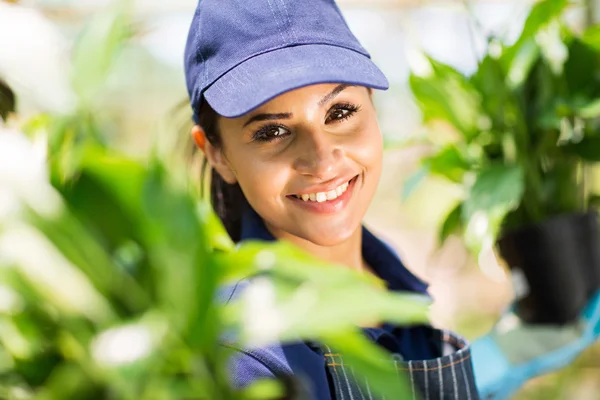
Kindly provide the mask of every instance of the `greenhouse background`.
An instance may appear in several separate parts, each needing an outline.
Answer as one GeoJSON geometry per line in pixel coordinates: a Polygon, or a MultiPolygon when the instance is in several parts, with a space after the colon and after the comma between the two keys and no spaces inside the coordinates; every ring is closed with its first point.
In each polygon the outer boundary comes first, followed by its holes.
{"type": "MultiPolygon", "coordinates": [[[[396,248],[409,268],[430,283],[430,292],[435,300],[432,317],[437,326],[455,330],[472,339],[486,333],[509,304],[512,294],[510,278],[491,251],[474,260],[458,238],[452,238],[439,249],[436,231],[459,194],[454,187],[441,179],[429,178],[408,198],[403,197],[403,188],[430,147],[423,139],[429,129],[421,125],[421,114],[412,96],[408,83],[410,71],[419,68],[421,51],[468,74],[475,70],[490,35],[504,38],[509,42],[517,39],[532,3],[524,0],[439,1],[397,0],[339,0],[351,28],[390,80],[390,90],[376,94],[376,102],[387,145],[384,172],[379,189],[365,222],[396,248]]],[[[190,125],[182,63],[186,35],[196,2],[192,0],[139,0],[132,3],[136,34],[122,50],[105,83],[100,97],[94,98],[95,110],[103,110],[96,117],[102,122],[104,139],[114,147],[132,155],[144,157],[151,153],[153,142],[158,141],[165,152],[182,151],[181,143],[190,125]]],[[[20,1],[0,1],[0,76],[17,92],[19,117],[25,119],[42,111],[67,112],[74,107],[74,96],[68,83],[70,49],[91,18],[112,5],[109,0],[24,0],[20,1]]],[[[529,382],[517,399],[596,399],[600,390],[600,347],[596,345],[579,358],[575,365],[562,371],[529,382]]],[[[600,1],[592,1],[570,9],[567,19],[576,30],[600,19],[600,1]]]]}

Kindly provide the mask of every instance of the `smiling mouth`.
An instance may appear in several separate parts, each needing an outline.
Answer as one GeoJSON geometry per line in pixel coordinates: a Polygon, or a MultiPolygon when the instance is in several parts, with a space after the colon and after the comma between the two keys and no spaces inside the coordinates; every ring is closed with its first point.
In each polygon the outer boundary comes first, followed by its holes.
{"type": "Polygon", "coordinates": [[[322,192],[310,193],[291,195],[290,197],[296,198],[305,202],[314,202],[321,203],[334,200],[343,195],[348,189],[350,185],[357,177],[356,175],[355,177],[341,185],[336,188],[326,192],[322,192]]]}

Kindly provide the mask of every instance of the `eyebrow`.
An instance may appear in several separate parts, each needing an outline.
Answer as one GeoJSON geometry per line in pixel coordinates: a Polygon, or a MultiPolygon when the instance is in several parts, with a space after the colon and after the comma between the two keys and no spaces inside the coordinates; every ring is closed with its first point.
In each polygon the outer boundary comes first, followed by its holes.
{"type": "Polygon", "coordinates": [[[290,119],[294,116],[293,115],[292,113],[265,113],[261,114],[258,114],[249,119],[244,125],[245,128],[247,126],[254,122],[260,121],[275,120],[286,119],[290,119]]]}
{"type": "Polygon", "coordinates": [[[346,84],[341,84],[337,86],[332,90],[332,91],[321,99],[317,105],[322,106],[334,98],[343,91],[347,88],[354,85],[346,84]]]}
{"type": "MultiPolygon", "coordinates": [[[[293,113],[261,113],[263,114],[258,114],[250,118],[244,125],[244,128],[254,122],[274,120],[289,119],[293,117],[293,113]]],[[[334,88],[331,92],[324,96],[318,103],[320,107],[330,101],[347,88],[355,85],[345,84],[340,84],[334,88]]]]}

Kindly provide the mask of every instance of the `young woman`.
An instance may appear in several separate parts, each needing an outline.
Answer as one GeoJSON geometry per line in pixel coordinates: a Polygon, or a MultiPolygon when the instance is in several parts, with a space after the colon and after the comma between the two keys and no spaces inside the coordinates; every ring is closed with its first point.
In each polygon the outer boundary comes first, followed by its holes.
{"type": "MultiPolygon", "coordinates": [[[[373,89],[387,89],[388,81],[350,31],[333,0],[201,0],[191,26],[185,56],[186,79],[196,124],[191,134],[213,168],[211,188],[213,205],[233,239],[286,240],[327,261],[376,275],[385,281],[389,289],[426,293],[426,286],[408,271],[394,253],[375,236],[362,226],[361,222],[376,190],[382,167],[382,140],[372,99],[373,89]]],[[[424,326],[406,328],[385,324],[379,327],[364,327],[366,336],[395,355],[409,375],[415,397],[430,399],[477,399],[479,395],[475,383],[470,346],[457,335],[424,326]]],[[[303,342],[257,349],[240,350],[232,362],[231,374],[234,384],[242,387],[262,378],[293,376],[304,382],[308,397],[314,399],[372,399],[367,382],[361,386],[343,366],[343,354],[332,361],[330,351],[317,344],[303,342]]],[[[243,282],[224,293],[225,300],[235,297],[247,283],[243,282]]],[[[488,342],[484,358],[494,364],[496,354],[488,342]]]]}

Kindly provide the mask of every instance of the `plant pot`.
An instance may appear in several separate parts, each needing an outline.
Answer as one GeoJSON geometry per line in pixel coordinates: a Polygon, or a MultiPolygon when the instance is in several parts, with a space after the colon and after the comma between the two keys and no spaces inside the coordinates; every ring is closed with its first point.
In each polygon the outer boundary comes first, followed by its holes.
{"type": "Polygon", "coordinates": [[[600,287],[600,238],[597,213],[587,213],[562,215],[543,222],[507,232],[498,240],[499,252],[509,266],[512,272],[516,298],[515,310],[521,319],[529,323],[544,324],[566,324],[576,319],[592,294],[600,287]]]}

